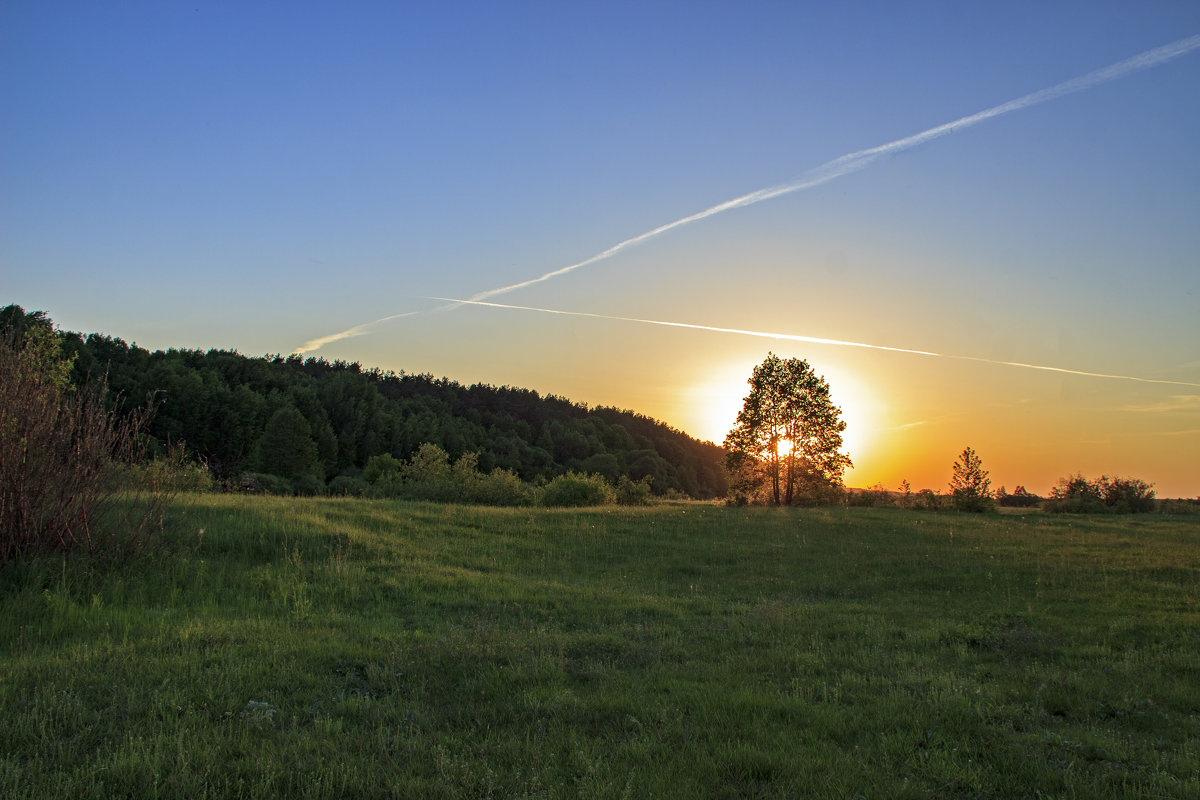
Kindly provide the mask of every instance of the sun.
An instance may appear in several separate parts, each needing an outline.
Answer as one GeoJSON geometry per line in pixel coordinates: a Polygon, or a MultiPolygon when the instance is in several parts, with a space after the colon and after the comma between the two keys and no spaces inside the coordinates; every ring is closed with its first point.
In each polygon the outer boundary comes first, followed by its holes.
{"type": "MultiPolygon", "coordinates": [[[[696,437],[721,444],[738,420],[738,413],[751,389],[747,382],[756,363],[735,361],[707,372],[705,381],[691,386],[686,395],[687,408],[679,414],[684,429],[696,437]]],[[[841,409],[841,420],[846,423],[846,430],[842,435],[841,451],[850,457],[857,469],[869,464],[883,409],[877,396],[850,369],[824,364],[813,368],[828,381],[832,403],[841,409]]],[[[780,450],[780,455],[786,455],[787,450],[780,450]]]]}
{"type": "MultiPolygon", "coordinates": [[[[683,427],[694,436],[720,444],[734,426],[749,390],[747,381],[755,365],[741,362],[733,362],[708,372],[706,380],[691,387],[687,394],[688,409],[679,416],[685,419],[683,427]]],[[[842,449],[859,468],[869,462],[874,438],[880,427],[879,420],[883,410],[875,394],[850,370],[823,364],[814,368],[829,383],[832,401],[841,409],[841,419],[846,423],[842,449]]]]}
{"type": "Polygon", "coordinates": [[[691,386],[686,395],[687,407],[681,416],[687,418],[683,428],[698,438],[720,444],[736,423],[738,415],[750,390],[747,382],[753,367],[737,361],[707,372],[705,381],[691,386]]]}
{"type": "Polygon", "coordinates": [[[842,433],[843,443],[841,451],[850,457],[856,468],[862,468],[870,462],[876,436],[881,426],[880,419],[884,409],[876,395],[850,371],[831,367],[823,373],[830,387],[832,402],[841,409],[841,418],[846,424],[846,430],[842,433]]]}

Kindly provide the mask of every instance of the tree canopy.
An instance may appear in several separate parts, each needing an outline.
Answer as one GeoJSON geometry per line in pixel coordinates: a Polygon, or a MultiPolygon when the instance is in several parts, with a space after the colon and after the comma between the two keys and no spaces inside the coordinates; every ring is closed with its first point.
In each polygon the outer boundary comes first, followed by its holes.
{"type": "Polygon", "coordinates": [[[794,358],[783,359],[770,352],[766,359],[754,369],[748,381],[750,389],[736,423],[725,439],[727,467],[732,477],[734,492],[760,497],[775,505],[825,499],[831,492],[840,488],[844,470],[852,464],[850,458],[840,451],[845,422],[840,419],[841,409],[832,403],[829,385],[806,361],[794,358]]]}
{"type": "Polygon", "coordinates": [[[153,395],[156,411],[147,432],[159,443],[181,444],[204,461],[217,479],[231,482],[244,472],[264,472],[319,488],[338,478],[359,476],[373,456],[385,454],[406,462],[425,444],[435,444],[456,461],[468,453],[477,453],[477,468],[484,473],[505,468],[529,483],[547,481],[570,472],[603,474],[610,482],[649,480],[655,494],[679,493],[701,498],[724,496],[727,487],[720,446],[697,440],[661,422],[627,410],[574,403],[564,398],[510,386],[464,385],[445,378],[364,368],[357,363],[291,356],[248,357],[228,350],[148,350],[107,335],[57,332],[45,314],[10,306],[0,309],[0,326],[17,329],[43,327],[64,353],[64,379],[84,386],[90,377],[107,376],[110,403],[122,414],[141,407],[153,395]]]}

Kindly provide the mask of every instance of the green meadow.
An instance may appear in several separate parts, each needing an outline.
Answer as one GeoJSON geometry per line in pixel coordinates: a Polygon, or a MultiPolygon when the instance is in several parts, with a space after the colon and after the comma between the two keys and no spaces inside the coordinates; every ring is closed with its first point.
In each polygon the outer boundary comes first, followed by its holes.
{"type": "Polygon", "coordinates": [[[894,509],[731,508],[697,503],[587,510],[505,509],[382,501],[196,495],[180,501],[157,551],[116,567],[50,557],[0,568],[0,797],[415,797],[419,798],[864,797],[1200,797],[1200,527],[1193,518],[927,513],[894,509]]]}

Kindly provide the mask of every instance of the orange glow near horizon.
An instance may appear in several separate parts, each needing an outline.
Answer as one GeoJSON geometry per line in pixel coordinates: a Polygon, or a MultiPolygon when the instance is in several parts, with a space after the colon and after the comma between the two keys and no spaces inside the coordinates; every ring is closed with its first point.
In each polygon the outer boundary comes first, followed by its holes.
{"type": "MultiPolygon", "coordinates": [[[[822,366],[813,368],[829,382],[833,402],[841,409],[841,418],[846,424],[841,451],[848,454],[855,465],[846,475],[848,485],[856,485],[867,477],[872,483],[879,479],[877,465],[872,463],[872,455],[886,409],[855,375],[849,371],[822,366]]],[[[678,426],[699,438],[721,444],[735,424],[749,390],[747,381],[756,363],[731,362],[709,373],[709,379],[687,390],[687,406],[680,410],[678,426]]],[[[788,451],[781,441],[780,454],[785,456],[788,451]]]]}

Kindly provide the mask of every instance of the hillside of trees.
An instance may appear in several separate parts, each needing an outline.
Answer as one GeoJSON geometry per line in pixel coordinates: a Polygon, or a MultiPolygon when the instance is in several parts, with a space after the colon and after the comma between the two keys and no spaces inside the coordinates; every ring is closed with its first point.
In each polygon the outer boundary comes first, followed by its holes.
{"type": "MultiPolygon", "coordinates": [[[[569,471],[598,474],[615,483],[622,477],[635,481],[649,478],[653,493],[707,498],[725,495],[727,486],[720,448],[632,411],[586,405],[525,389],[477,384],[466,386],[444,378],[362,368],[361,364],[295,356],[248,357],[233,351],[169,350],[152,352],[108,335],[58,332],[63,354],[72,361],[71,381],[78,385],[105,378],[111,401],[124,411],[151,403],[155,412],[148,432],[162,445],[181,444],[208,466],[216,480],[232,482],[245,472],[274,474],[316,491],[338,476],[358,476],[373,456],[387,454],[406,461],[425,443],[436,444],[454,458],[475,452],[479,470],[506,469],[528,482],[545,481],[569,471]]],[[[0,324],[10,327],[51,324],[46,315],[10,306],[0,310],[0,324]]]]}

